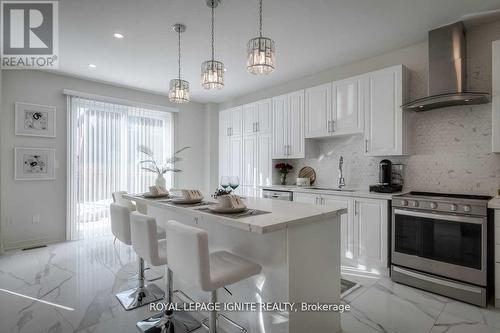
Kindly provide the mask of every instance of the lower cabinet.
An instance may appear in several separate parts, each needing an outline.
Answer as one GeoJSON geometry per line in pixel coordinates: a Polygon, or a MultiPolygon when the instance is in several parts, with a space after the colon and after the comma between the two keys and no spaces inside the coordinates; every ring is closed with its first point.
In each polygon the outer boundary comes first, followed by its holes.
{"type": "Polygon", "coordinates": [[[294,201],[305,203],[321,205],[326,205],[331,204],[345,206],[348,210],[347,214],[342,215],[341,222],[341,260],[343,264],[354,266],[362,266],[368,269],[386,268],[388,264],[388,221],[389,217],[388,210],[389,208],[387,200],[329,195],[321,195],[309,193],[294,193],[294,201]]]}

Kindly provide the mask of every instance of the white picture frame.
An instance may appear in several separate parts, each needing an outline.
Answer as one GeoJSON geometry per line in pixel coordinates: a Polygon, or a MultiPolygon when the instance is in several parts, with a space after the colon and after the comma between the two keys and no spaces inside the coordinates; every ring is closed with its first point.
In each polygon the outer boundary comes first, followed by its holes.
{"type": "Polygon", "coordinates": [[[16,147],[14,150],[14,160],[15,180],[55,180],[55,149],[51,148],[36,148],[16,147]]]}
{"type": "Polygon", "coordinates": [[[15,102],[15,134],[19,136],[30,136],[54,138],[56,137],[56,107],[52,106],[41,105],[21,102],[15,102]]]}

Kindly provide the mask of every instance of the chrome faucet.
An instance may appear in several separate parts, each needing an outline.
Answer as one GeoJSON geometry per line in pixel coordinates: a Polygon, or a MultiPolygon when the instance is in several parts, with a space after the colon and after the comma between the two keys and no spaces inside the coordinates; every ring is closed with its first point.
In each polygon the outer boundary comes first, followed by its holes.
{"type": "Polygon", "coordinates": [[[343,156],[340,156],[339,160],[338,177],[337,185],[340,190],[346,185],[345,183],[345,179],[343,176],[343,156]]]}

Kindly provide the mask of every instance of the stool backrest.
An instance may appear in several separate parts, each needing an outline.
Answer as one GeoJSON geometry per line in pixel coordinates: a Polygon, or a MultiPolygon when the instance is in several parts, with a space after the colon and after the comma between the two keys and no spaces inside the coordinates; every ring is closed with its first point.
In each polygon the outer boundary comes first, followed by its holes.
{"type": "Polygon", "coordinates": [[[175,221],[169,221],[166,226],[167,242],[167,249],[168,267],[172,270],[174,274],[191,283],[195,287],[199,288],[204,291],[209,291],[210,279],[210,264],[209,259],[208,236],[207,232],[201,229],[185,225],[175,221]]]}
{"type": "Polygon", "coordinates": [[[127,206],[132,211],[136,210],[136,206],[131,200],[123,198],[123,195],[129,193],[126,191],[117,191],[112,193],[113,202],[119,204],[123,206],[127,206]]]}
{"type": "Polygon", "coordinates": [[[135,211],[130,214],[131,218],[131,232],[132,246],[137,255],[146,261],[155,266],[163,264],[159,262],[158,241],[156,221],[154,217],[148,216],[135,211]]]}
{"type": "Polygon", "coordinates": [[[110,203],[110,213],[111,229],[114,236],[122,242],[127,245],[131,245],[131,234],[130,215],[130,211],[129,207],[114,203],[110,203]]]}

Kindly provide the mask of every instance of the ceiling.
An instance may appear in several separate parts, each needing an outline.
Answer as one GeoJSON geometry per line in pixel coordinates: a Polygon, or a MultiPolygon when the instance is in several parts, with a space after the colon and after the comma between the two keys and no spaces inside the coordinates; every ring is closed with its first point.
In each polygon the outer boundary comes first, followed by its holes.
{"type": "Polygon", "coordinates": [[[216,58],[224,62],[226,67],[226,85],[222,90],[210,91],[204,90],[200,84],[200,64],[210,56],[209,31],[209,10],[204,0],[60,0],[60,67],[59,72],[163,94],[167,94],[169,79],[175,78],[177,70],[177,37],[170,27],[175,23],[183,23],[188,27],[182,38],[182,76],[191,83],[191,97],[193,101],[217,103],[283,83],[333,67],[364,59],[425,40],[429,29],[457,20],[467,14],[492,10],[500,7],[500,0],[268,0],[264,0],[264,35],[275,39],[277,51],[277,69],[269,76],[255,76],[246,72],[246,41],[258,34],[258,0],[222,0],[222,4],[216,9],[216,58]],[[126,37],[120,40],[113,38],[115,32],[121,33],[126,37]],[[95,64],[96,68],[88,68],[90,63],[95,64]]]}

